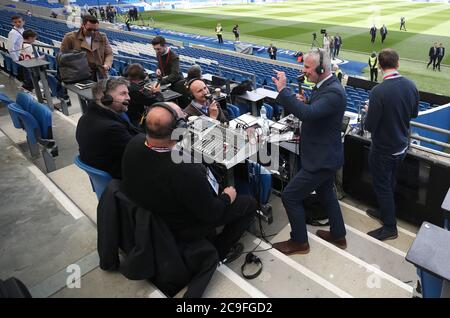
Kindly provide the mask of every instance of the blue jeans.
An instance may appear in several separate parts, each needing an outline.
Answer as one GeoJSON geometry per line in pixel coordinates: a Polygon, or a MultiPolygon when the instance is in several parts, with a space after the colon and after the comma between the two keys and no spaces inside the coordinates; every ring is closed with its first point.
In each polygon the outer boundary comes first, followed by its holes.
{"type": "Polygon", "coordinates": [[[303,201],[308,195],[315,190],[321,203],[327,211],[329,219],[331,235],[335,238],[345,237],[346,232],[341,211],[333,186],[336,172],[332,170],[322,170],[312,173],[307,171],[302,168],[291,180],[283,192],[282,197],[282,201],[287,213],[291,226],[291,239],[296,242],[300,243],[304,243],[308,242],[307,231],[305,217],[305,213],[303,201]]]}
{"type": "Polygon", "coordinates": [[[380,216],[384,226],[390,230],[396,230],[395,204],[394,195],[396,183],[396,173],[400,165],[406,156],[406,151],[404,154],[393,156],[395,155],[383,154],[375,151],[371,148],[369,156],[369,164],[373,180],[373,184],[379,207],[380,216]]]}

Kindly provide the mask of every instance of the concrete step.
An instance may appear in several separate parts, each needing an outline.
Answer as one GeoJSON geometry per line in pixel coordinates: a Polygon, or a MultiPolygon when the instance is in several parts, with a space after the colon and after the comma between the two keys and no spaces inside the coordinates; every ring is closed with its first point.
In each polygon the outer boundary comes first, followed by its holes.
{"type": "MultiPolygon", "coordinates": [[[[293,255],[289,257],[324,279],[330,282],[345,292],[354,297],[380,297],[407,298],[411,297],[413,288],[376,267],[360,259],[347,251],[342,250],[331,244],[321,239],[314,234],[308,232],[309,241],[311,248],[310,254],[304,255],[293,255]]],[[[290,238],[290,225],[287,225],[271,242],[277,242],[286,240],[290,238]]]]}
{"type": "MultiPolygon", "coordinates": [[[[323,297],[327,298],[342,297],[350,297],[350,295],[336,286],[331,282],[318,276],[314,272],[274,249],[270,249],[270,245],[262,241],[250,233],[248,233],[240,240],[244,245],[244,251],[248,251],[257,250],[253,253],[258,256],[263,263],[263,271],[258,277],[252,280],[247,280],[247,282],[269,297],[310,298],[316,298],[323,297]]],[[[228,265],[236,274],[242,277],[241,270],[241,266],[245,260],[246,254],[242,254],[241,257],[228,265]]],[[[252,266],[248,265],[247,273],[252,273],[257,270],[257,266],[252,266]]]]}

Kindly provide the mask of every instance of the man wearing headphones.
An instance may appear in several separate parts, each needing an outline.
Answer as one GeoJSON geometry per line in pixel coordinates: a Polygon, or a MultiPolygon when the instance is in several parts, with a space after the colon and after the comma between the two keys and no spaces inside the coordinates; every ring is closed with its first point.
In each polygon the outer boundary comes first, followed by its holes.
{"type": "Polygon", "coordinates": [[[93,167],[107,172],[114,178],[121,178],[121,166],[122,156],[126,146],[131,139],[140,132],[128,121],[121,116],[127,111],[130,98],[128,94],[128,81],[120,78],[111,78],[106,80],[102,80],[93,87],[93,95],[96,101],[89,104],[87,111],[79,120],[76,131],[76,138],[79,145],[80,158],[85,163],[93,167]]]}
{"type": "Polygon", "coordinates": [[[223,123],[228,121],[228,117],[221,108],[219,102],[213,99],[207,86],[203,80],[199,79],[192,79],[187,83],[186,88],[190,92],[191,96],[191,102],[184,110],[188,116],[207,116],[211,118],[215,119],[223,123]]]}
{"type": "Polygon", "coordinates": [[[233,187],[219,188],[218,183],[214,176],[204,165],[196,163],[176,162],[171,158],[178,155],[178,151],[174,148],[177,142],[173,137],[173,132],[178,128],[186,127],[183,111],[174,103],[155,103],[149,110],[146,119],[146,136],[139,135],[132,139],[125,151],[122,164],[123,178],[123,190],[130,199],[143,208],[149,210],[158,215],[165,221],[178,243],[193,242],[206,238],[210,239],[217,249],[220,259],[230,261],[237,258],[242,250],[242,245],[236,244],[241,236],[255,218],[257,206],[256,201],[250,196],[237,196],[236,191],[233,187]],[[216,227],[225,225],[220,235],[215,235],[216,227]],[[232,248],[239,245],[241,248],[232,248]]]}
{"type": "Polygon", "coordinates": [[[282,105],[286,111],[298,117],[302,122],[300,144],[301,169],[290,181],[282,195],[282,201],[287,213],[292,229],[289,240],[273,244],[273,247],[286,254],[305,254],[309,252],[309,248],[303,201],[309,194],[315,191],[328,214],[330,223],[330,231],[317,230],[317,235],[323,239],[334,244],[342,249],[346,249],[346,233],[341,211],[334,189],[334,181],[336,172],[343,164],[343,148],[341,138],[341,130],[343,118],[346,107],[346,95],[342,86],[330,70],[330,57],[321,49],[314,49],[306,55],[303,70],[309,82],[316,83],[308,102],[304,97],[296,95],[286,86],[286,77],[284,72],[275,71],[277,75],[273,80],[279,92],[276,103],[282,105]]]}
{"type": "Polygon", "coordinates": [[[159,83],[151,87],[147,88],[144,86],[147,82],[147,74],[142,65],[137,63],[135,64],[130,64],[126,70],[124,75],[130,83],[129,87],[130,102],[128,108],[127,114],[132,124],[137,127],[141,126],[141,120],[146,108],[156,102],[159,102],[164,100],[159,83]]]}

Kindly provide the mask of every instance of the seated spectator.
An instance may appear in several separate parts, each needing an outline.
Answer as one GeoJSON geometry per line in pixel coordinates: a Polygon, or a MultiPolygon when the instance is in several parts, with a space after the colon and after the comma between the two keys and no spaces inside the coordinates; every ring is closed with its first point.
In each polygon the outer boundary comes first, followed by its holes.
{"type": "Polygon", "coordinates": [[[151,211],[165,221],[178,243],[198,241],[205,238],[210,239],[217,249],[220,259],[231,261],[238,257],[240,253],[236,247],[243,248],[241,244],[236,244],[241,236],[253,221],[256,214],[257,204],[253,198],[245,196],[237,196],[234,187],[220,188],[217,181],[211,171],[201,164],[181,162],[177,163],[172,160],[172,156],[177,155],[178,151],[173,152],[177,141],[172,139],[172,134],[183,116],[182,110],[175,103],[157,103],[150,108],[146,118],[146,136],[139,135],[132,139],[125,151],[122,164],[123,178],[123,190],[129,198],[143,208],[151,211]],[[220,234],[216,236],[216,227],[225,225],[220,234]]]}
{"type": "Polygon", "coordinates": [[[182,96],[178,98],[178,105],[183,109],[184,109],[189,105],[191,101],[191,97],[190,93],[186,87],[187,83],[193,79],[201,79],[202,77],[202,70],[200,66],[196,64],[193,64],[189,69],[187,74],[187,78],[185,79],[180,80],[172,85],[171,88],[173,91],[177,92],[182,95],[182,96]]]}
{"type": "Polygon", "coordinates": [[[122,156],[126,146],[131,139],[140,132],[130,122],[122,118],[121,114],[127,111],[130,98],[128,94],[128,88],[129,82],[124,79],[118,79],[112,78],[107,80],[102,80],[93,87],[93,95],[96,101],[89,104],[87,111],[79,120],[76,131],[76,139],[79,145],[79,151],[81,160],[85,163],[95,168],[108,172],[112,177],[121,179],[121,168],[122,156]]]}
{"type": "MultiPolygon", "coordinates": [[[[23,37],[23,42],[22,49],[19,60],[25,60],[34,58],[41,57],[38,51],[33,45],[37,38],[37,35],[33,30],[29,29],[24,31],[22,35],[23,37]]],[[[42,58],[45,58],[45,55],[43,55],[42,58]]]]}
{"type": "Polygon", "coordinates": [[[186,107],[184,111],[188,114],[188,117],[193,116],[200,116],[204,115],[217,120],[223,123],[228,121],[228,117],[226,113],[221,109],[219,102],[213,100],[209,90],[207,86],[203,80],[199,79],[193,79],[187,83],[186,87],[192,96],[192,100],[190,104],[186,107]]]}
{"type": "Polygon", "coordinates": [[[154,103],[165,100],[161,92],[161,88],[159,84],[150,88],[146,88],[145,86],[148,82],[148,76],[141,64],[130,64],[127,69],[126,74],[127,79],[130,83],[129,88],[130,101],[127,113],[131,123],[137,127],[141,127],[141,120],[145,112],[146,108],[154,103]]]}

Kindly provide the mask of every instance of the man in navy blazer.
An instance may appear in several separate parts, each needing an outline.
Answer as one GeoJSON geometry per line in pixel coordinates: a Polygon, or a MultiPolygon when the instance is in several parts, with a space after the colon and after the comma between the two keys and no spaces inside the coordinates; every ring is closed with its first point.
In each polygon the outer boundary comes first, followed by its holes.
{"type": "Polygon", "coordinates": [[[309,248],[303,201],[309,194],[315,191],[319,197],[320,201],[326,209],[330,220],[330,231],[317,230],[317,235],[323,239],[334,244],[342,249],[346,249],[346,233],[341,211],[334,189],[334,181],[336,172],[343,164],[343,147],[341,139],[341,129],[343,117],[346,107],[346,93],[337,78],[331,73],[330,57],[321,49],[314,49],[306,55],[303,70],[309,82],[317,83],[308,102],[303,96],[294,94],[286,85],[286,78],[285,73],[276,71],[278,78],[272,78],[276,85],[279,92],[276,103],[283,105],[285,111],[293,114],[302,121],[300,141],[301,153],[301,168],[287,186],[282,195],[282,201],[288,215],[292,230],[290,240],[273,244],[273,247],[287,255],[294,254],[305,254],[309,252],[309,248]]]}

